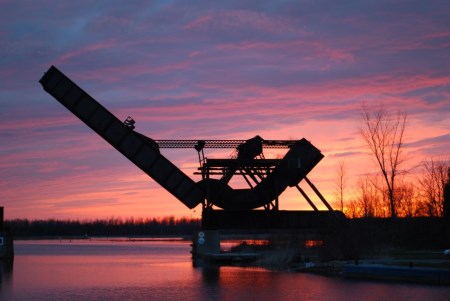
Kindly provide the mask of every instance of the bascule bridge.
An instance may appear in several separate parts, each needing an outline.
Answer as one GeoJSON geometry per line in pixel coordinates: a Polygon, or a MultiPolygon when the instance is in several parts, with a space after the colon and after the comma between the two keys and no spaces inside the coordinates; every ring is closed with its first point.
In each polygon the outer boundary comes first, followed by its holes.
{"type": "Polygon", "coordinates": [[[55,67],[53,65],[40,80],[44,89],[70,111],[123,155],[190,209],[202,205],[202,230],[251,229],[315,229],[331,226],[337,218],[343,218],[342,213],[334,211],[316,187],[307,176],[323,157],[322,153],[306,139],[294,140],[266,140],[259,136],[244,140],[155,140],[135,131],[135,121],[130,117],[120,120],[55,67]],[[197,152],[199,165],[196,175],[202,178],[196,182],[164,156],[160,150],[165,148],[191,148],[197,152]],[[289,187],[295,187],[303,198],[312,208],[307,211],[289,211],[279,210],[280,195],[289,187]],[[227,148],[233,150],[233,156],[226,158],[207,158],[204,151],[209,148],[227,148]],[[320,210],[300,186],[301,181],[307,182],[327,210],[320,210]],[[285,155],[278,159],[265,159],[264,149],[286,149],[285,155]],[[231,184],[238,176],[247,187],[233,188],[231,184]]]}

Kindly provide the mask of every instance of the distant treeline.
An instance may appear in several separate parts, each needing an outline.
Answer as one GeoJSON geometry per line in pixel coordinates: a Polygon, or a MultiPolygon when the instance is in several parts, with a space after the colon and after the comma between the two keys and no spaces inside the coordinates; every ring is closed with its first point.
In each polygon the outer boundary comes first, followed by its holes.
{"type": "Polygon", "coordinates": [[[195,219],[167,217],[168,218],[137,219],[131,218],[127,219],[113,218],[105,220],[87,220],[83,221],[75,220],[58,220],[54,219],[44,220],[33,220],[23,219],[5,220],[4,225],[5,229],[11,231],[15,238],[36,237],[88,237],[99,236],[103,237],[108,236],[136,237],[143,236],[179,236],[190,235],[200,229],[201,222],[200,219],[195,219]]]}

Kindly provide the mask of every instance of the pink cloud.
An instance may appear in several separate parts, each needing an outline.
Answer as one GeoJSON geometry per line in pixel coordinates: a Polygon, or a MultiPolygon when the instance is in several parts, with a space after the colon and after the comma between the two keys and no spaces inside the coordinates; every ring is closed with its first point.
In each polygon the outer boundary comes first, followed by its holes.
{"type": "Polygon", "coordinates": [[[235,28],[255,29],[263,32],[278,33],[303,33],[303,31],[297,29],[289,23],[289,19],[280,17],[272,16],[262,13],[246,10],[231,10],[227,11],[223,10],[209,11],[208,14],[200,16],[182,27],[186,30],[200,30],[209,31],[213,29],[220,29],[231,30],[235,28]]]}
{"type": "Polygon", "coordinates": [[[118,42],[114,39],[111,39],[107,40],[101,41],[91,44],[89,44],[78,49],[71,51],[65,53],[57,59],[55,60],[54,64],[57,65],[62,65],[67,62],[74,59],[74,58],[82,56],[88,53],[94,52],[106,49],[117,47],[118,42]]]}

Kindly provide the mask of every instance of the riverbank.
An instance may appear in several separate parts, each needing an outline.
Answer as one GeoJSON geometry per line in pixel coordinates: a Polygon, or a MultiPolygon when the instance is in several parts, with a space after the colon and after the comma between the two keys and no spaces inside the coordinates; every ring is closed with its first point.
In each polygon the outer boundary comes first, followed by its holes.
{"type": "Polygon", "coordinates": [[[430,266],[416,265],[410,261],[409,266],[399,265],[393,261],[379,260],[365,260],[363,261],[340,261],[321,263],[308,263],[301,265],[293,266],[292,270],[299,272],[311,273],[357,280],[369,280],[380,281],[401,282],[423,284],[443,285],[450,286],[450,269],[445,267],[437,267],[436,263],[430,266]]]}
{"type": "Polygon", "coordinates": [[[298,263],[292,262],[292,265],[287,268],[287,270],[299,272],[320,274],[335,277],[341,277],[349,279],[360,280],[390,281],[423,284],[429,284],[450,286],[450,256],[445,255],[443,251],[430,250],[412,251],[404,250],[392,252],[389,255],[381,257],[374,257],[358,260],[346,261],[342,260],[325,262],[308,262],[298,263]]]}
{"type": "Polygon", "coordinates": [[[229,252],[224,252],[218,256],[213,256],[206,258],[210,263],[220,265],[249,266],[255,266],[274,271],[282,271],[317,274],[332,277],[338,277],[356,280],[383,281],[450,286],[450,256],[445,254],[443,250],[387,250],[382,254],[369,256],[356,260],[342,260],[322,261],[316,252],[303,250],[302,255],[294,248],[281,248],[275,249],[264,246],[258,246],[245,244],[234,248],[229,252]]]}

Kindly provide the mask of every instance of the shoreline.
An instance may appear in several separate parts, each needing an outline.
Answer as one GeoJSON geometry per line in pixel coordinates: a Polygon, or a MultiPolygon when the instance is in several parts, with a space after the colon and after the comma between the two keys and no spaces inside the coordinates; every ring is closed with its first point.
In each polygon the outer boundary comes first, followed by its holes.
{"type": "Polygon", "coordinates": [[[378,263],[367,261],[358,262],[340,261],[335,262],[321,263],[316,264],[312,263],[307,263],[302,266],[295,266],[288,270],[295,272],[308,273],[353,280],[374,281],[382,281],[404,283],[450,286],[450,268],[442,268],[422,266],[404,266],[386,263],[378,263]]]}
{"type": "Polygon", "coordinates": [[[251,266],[263,268],[275,272],[288,272],[307,273],[352,280],[377,281],[434,285],[450,286],[450,257],[439,250],[385,250],[384,254],[368,256],[357,260],[339,260],[321,261],[319,256],[305,253],[301,256],[293,249],[260,250],[247,247],[229,252],[225,252],[219,256],[212,254],[205,254],[204,261],[217,266],[226,265],[247,267],[251,266]]]}
{"type": "Polygon", "coordinates": [[[191,240],[191,236],[185,235],[166,235],[162,236],[158,235],[152,236],[30,236],[14,237],[14,241],[30,241],[34,240],[38,241],[45,240],[53,241],[61,240],[65,240],[69,241],[74,240],[80,240],[87,241],[85,240],[98,241],[121,241],[125,242],[132,241],[182,241],[191,240]]]}

